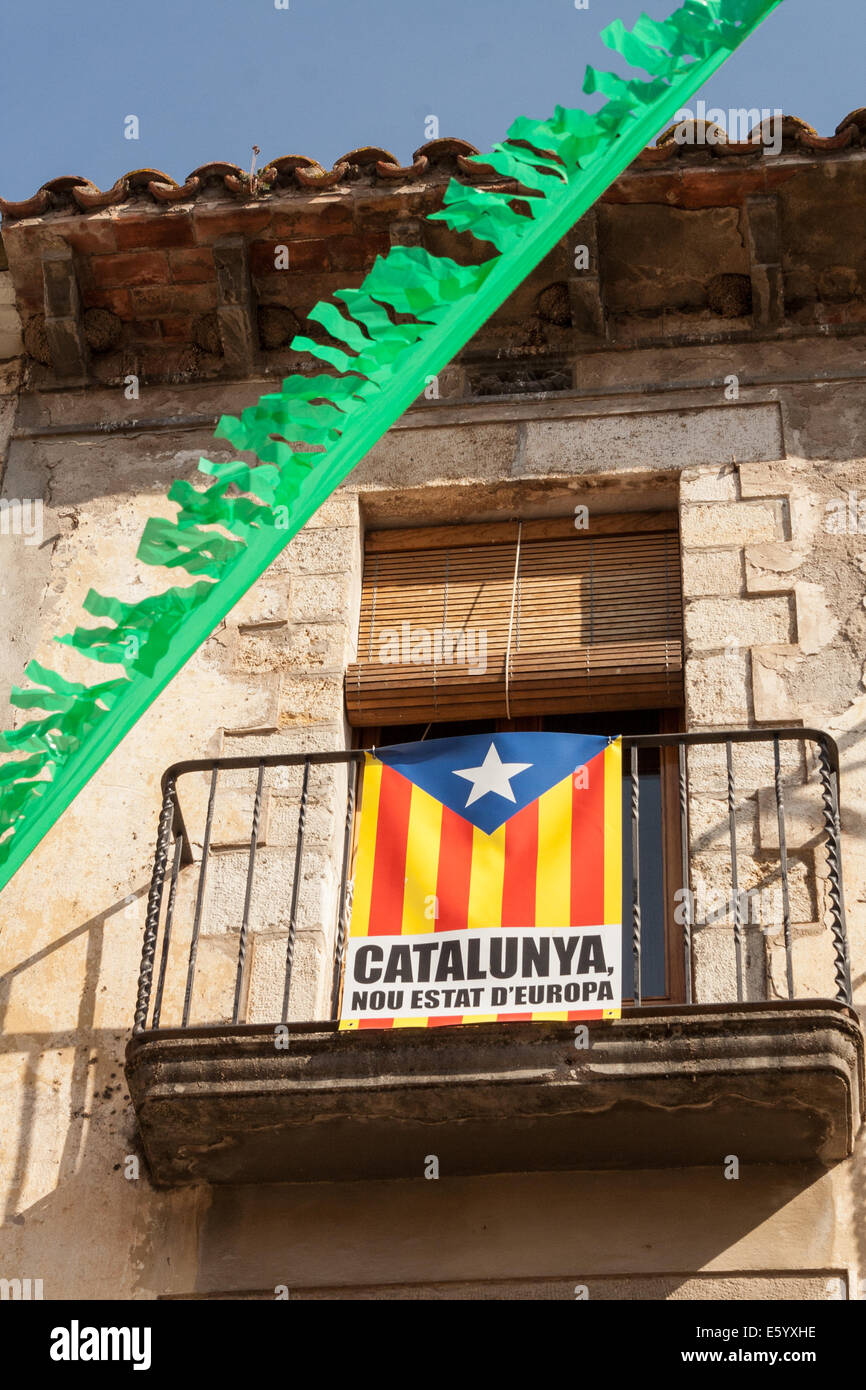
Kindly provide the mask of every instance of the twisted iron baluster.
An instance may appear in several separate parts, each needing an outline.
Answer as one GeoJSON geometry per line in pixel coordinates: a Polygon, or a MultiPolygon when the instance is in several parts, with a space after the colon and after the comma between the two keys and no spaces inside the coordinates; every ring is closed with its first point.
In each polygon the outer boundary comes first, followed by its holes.
{"type": "Polygon", "coordinates": [[[641,1005],[641,923],[639,865],[639,799],[638,748],[632,745],[631,754],[631,802],[632,832],[633,926],[632,937],[634,982],[633,983],[633,1001],[635,1006],[641,1005]]]}
{"type": "Polygon", "coordinates": [[[783,904],[783,920],[788,996],[790,1000],[794,998],[791,915],[790,906],[784,797],[781,770],[780,747],[779,737],[774,735],[774,776],[780,856],[780,874],[783,904]]]}
{"type": "Polygon", "coordinates": [[[185,1028],[188,1024],[196,969],[198,944],[204,905],[204,899],[211,837],[219,772],[219,766],[216,762],[212,768],[205,826],[202,844],[202,854],[199,870],[193,926],[190,942],[187,973],[181,1026],[185,1028]]]}
{"type": "Polygon", "coordinates": [[[832,931],[834,946],[834,969],[837,1000],[851,1005],[852,997],[846,919],[842,878],[841,839],[837,775],[831,763],[827,748],[823,742],[819,744],[819,773],[821,781],[824,821],[827,834],[827,854],[829,893],[832,916],[832,931]]]}
{"type": "Polygon", "coordinates": [[[682,874],[684,893],[683,946],[684,958],[685,1004],[692,1004],[692,899],[690,881],[690,866],[688,828],[687,780],[685,744],[680,743],[678,749],[679,796],[682,874]]]}
{"type": "Polygon", "coordinates": [[[726,740],[727,790],[731,863],[731,877],[734,913],[734,933],[737,987],[737,1002],[743,1002],[743,951],[741,903],[738,880],[737,846],[735,814],[735,791],[732,749],[732,743],[730,739],[726,740]]]}
{"type": "Polygon", "coordinates": [[[176,901],[178,879],[183,849],[183,836],[179,834],[175,840],[175,848],[166,916],[163,931],[163,940],[160,967],[151,1025],[154,1030],[159,1027],[165,981],[167,972],[173,920],[176,901]]]}
{"type": "Polygon", "coordinates": [[[175,813],[176,784],[174,777],[167,781],[160,815],[154,863],[148,897],[143,946],[134,1019],[133,1032],[139,1033],[145,1030],[151,988],[162,901],[162,894],[168,858],[168,849],[175,813]]]}
{"type": "Polygon", "coordinates": [[[238,958],[232,1023],[238,1023],[240,1010],[241,997],[245,971],[246,949],[259,829],[265,766],[263,762],[259,765],[252,820],[251,839],[243,917],[239,937],[238,958]]]}
{"type": "Polygon", "coordinates": [[[308,796],[310,762],[308,758],[304,764],[302,788],[299,808],[288,936],[287,940],[283,1003],[281,1016],[282,1022],[287,1022],[288,1018],[290,988],[292,972],[302,865],[308,796]]]}
{"type": "Polygon", "coordinates": [[[350,910],[348,876],[352,837],[356,783],[358,774],[357,766],[350,765],[347,769],[347,804],[344,837],[343,862],[341,880],[339,918],[335,945],[334,968],[332,984],[331,1017],[337,1019],[339,1003],[343,960],[345,945],[347,920],[350,910]]]}

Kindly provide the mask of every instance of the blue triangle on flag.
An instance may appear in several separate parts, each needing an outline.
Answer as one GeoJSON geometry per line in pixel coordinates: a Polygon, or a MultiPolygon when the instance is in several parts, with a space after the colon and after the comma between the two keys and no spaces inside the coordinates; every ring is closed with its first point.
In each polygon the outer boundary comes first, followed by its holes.
{"type": "Polygon", "coordinates": [[[610,742],[605,736],[537,732],[484,734],[428,740],[375,749],[377,758],[488,835],[517,813],[600,753],[610,742]]]}

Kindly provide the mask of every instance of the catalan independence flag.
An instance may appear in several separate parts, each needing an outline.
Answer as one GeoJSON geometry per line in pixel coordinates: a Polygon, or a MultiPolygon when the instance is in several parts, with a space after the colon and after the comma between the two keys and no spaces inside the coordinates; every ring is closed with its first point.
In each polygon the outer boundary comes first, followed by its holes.
{"type": "Polygon", "coordinates": [[[621,740],[559,733],[496,733],[425,741],[381,748],[366,756],[363,773],[353,895],[340,1028],[412,1027],[499,1020],[588,1019],[619,1016],[621,997],[621,740]]]}

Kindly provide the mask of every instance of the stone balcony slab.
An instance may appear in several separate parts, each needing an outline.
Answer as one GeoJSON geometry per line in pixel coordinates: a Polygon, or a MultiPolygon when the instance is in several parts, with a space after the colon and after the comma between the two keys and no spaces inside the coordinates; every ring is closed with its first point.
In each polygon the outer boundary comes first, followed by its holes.
{"type": "Polygon", "coordinates": [[[732,1154],[743,1163],[837,1162],[849,1155],[862,1117],[864,1048],[861,1027],[850,1009],[826,1000],[769,1004],[673,1006],[635,1010],[619,1020],[588,1024],[589,1047],[577,1048],[574,1023],[513,1023],[337,1032],[334,1025],[293,1025],[287,1049],[277,1048],[273,1026],[227,1026],[142,1033],[129,1043],[126,1071],[151,1173],[156,1184],[334,1181],[422,1176],[428,1155],[437,1155],[441,1176],[509,1172],[720,1165],[732,1154]]]}

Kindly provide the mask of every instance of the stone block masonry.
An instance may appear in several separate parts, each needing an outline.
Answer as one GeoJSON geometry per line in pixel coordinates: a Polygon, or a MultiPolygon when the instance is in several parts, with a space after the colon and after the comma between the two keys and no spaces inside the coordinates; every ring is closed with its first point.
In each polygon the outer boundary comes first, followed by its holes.
{"type": "MultiPolygon", "coordinates": [[[[319,1185],[302,1196],[279,1167],[268,1183],[169,1193],[123,1175],[140,1133],[124,1093],[121,1054],[131,1021],[163,768],[179,758],[346,749],[343,677],[357,634],[363,529],[548,516],[680,506],[688,728],[814,723],[841,744],[845,874],[855,990],[863,998],[866,857],[858,808],[866,803],[866,536],[825,530],[826,503],[863,490],[863,133],[855,120],[829,149],[809,146],[805,126],[786,122],[784,158],[693,150],[649,150],[440,377],[438,398],[419,400],[311,521],[152,709],[4,893],[2,933],[5,1116],[4,1267],[51,1273],[45,1296],[149,1298],[236,1289],[399,1289],[522,1290],[546,1279],[567,1298],[581,1280],[593,1296],[825,1298],[830,1277],[857,1289],[862,1159],[807,1173],[780,1152],[726,1184],[720,1170],[729,1142],[721,1128],[705,1168],[682,1167],[663,1144],[657,1173],[646,1172],[646,1147],[633,1142],[633,1171],[455,1177],[443,1145],[463,1124],[435,1123],[406,1181],[319,1185]],[[420,1178],[426,1152],[441,1152],[445,1186],[420,1178]],[[492,1254],[465,1235],[485,1227],[502,1235],[492,1254]],[[590,268],[574,269],[574,241],[589,246],[590,268]],[[99,1260],[82,1266],[80,1251],[92,1247],[97,1212],[99,1260]],[[738,375],[738,400],[724,395],[730,374],[738,375]]],[[[44,497],[46,546],[13,552],[0,582],[0,628],[12,635],[0,660],[6,690],[33,654],[75,678],[99,674],[49,639],[77,623],[88,586],[132,600],[145,592],[132,559],[144,517],[159,510],[172,477],[196,478],[197,457],[231,458],[211,436],[216,416],[240,411],[302,364],[289,345],[315,301],[359,280],[379,248],[412,241],[462,257],[458,239],[422,222],[459,166],[453,142],[439,142],[409,174],[387,180],[363,152],[325,193],[307,189],[289,160],[265,198],[236,197],[213,167],[166,205],[134,178],[117,205],[83,213],[68,187],[52,188],[46,215],[3,218],[10,280],[0,251],[0,461],[5,496],[44,497]],[[45,327],[43,258],[63,242],[73,250],[88,357],[86,387],[59,386],[45,327]],[[91,310],[107,311],[119,340],[87,333],[91,310]],[[238,237],[218,284],[217,242],[238,237]],[[123,399],[125,372],[140,376],[140,400],[123,399]],[[290,268],[273,265],[286,244],[290,268]]],[[[744,954],[747,998],[786,999],[786,958],[778,926],[778,854],[771,744],[734,747],[739,887],[751,895],[744,954]]],[[[344,773],[310,777],[289,1012],[293,1020],[327,1019],[346,801],[344,773]]],[[[301,787],[298,768],[269,773],[260,821],[260,883],[251,900],[242,1016],[266,1024],[281,1013],[301,787]]],[[[695,914],[696,997],[729,1001],[736,989],[724,748],[698,746],[688,753],[693,870],[708,890],[695,914]]],[[[191,1021],[232,1016],[255,776],[227,772],[220,784],[191,1021]]],[[[827,867],[811,757],[795,741],[780,746],[786,802],[795,983],[806,995],[832,992],[827,867]]],[[[717,1107],[695,1105],[694,1033],[673,1035],[666,1010],[657,1031],[684,1060],[675,1104],[646,1105],[646,1038],[634,1038],[636,1078],[629,1093],[652,1136],[691,1108],[703,1134],[717,1107]]],[[[198,865],[181,873],[162,1022],[180,1020],[198,865]]],[[[754,1139],[769,1132],[781,1065],[814,1057],[807,1017],[800,1050],[773,1031],[764,1100],[742,1129],[754,1139]]],[[[373,1042],[363,1087],[407,1054],[407,1030],[373,1042]]],[[[198,862],[209,786],[206,775],[181,784],[198,862]]],[[[740,1048],[745,1010],[734,1023],[726,1002],[724,1020],[708,1035],[707,1076],[717,1077],[717,1048],[740,1048]]],[[[53,309],[74,308],[71,277],[55,270],[53,309]]],[[[232,1161],[224,1130],[209,1136],[196,1155],[232,1161]]],[[[513,1070],[514,1034],[504,1025],[499,1058],[513,1070]]],[[[382,1101],[388,1145],[395,1125],[393,1090],[382,1101]]],[[[804,1112],[801,1076],[791,1085],[795,1112],[804,1112]]],[[[478,1039],[465,1029],[457,1045],[474,1055],[478,1039]]],[[[768,1010],[768,1028],[780,1029],[785,1009],[768,1010]]],[[[286,1061],[305,1057],[296,1032],[286,1061]]],[[[180,1162],[195,1162],[188,1132],[180,1162]]],[[[233,1039],[219,1067],[240,1055],[233,1039]]]]}

